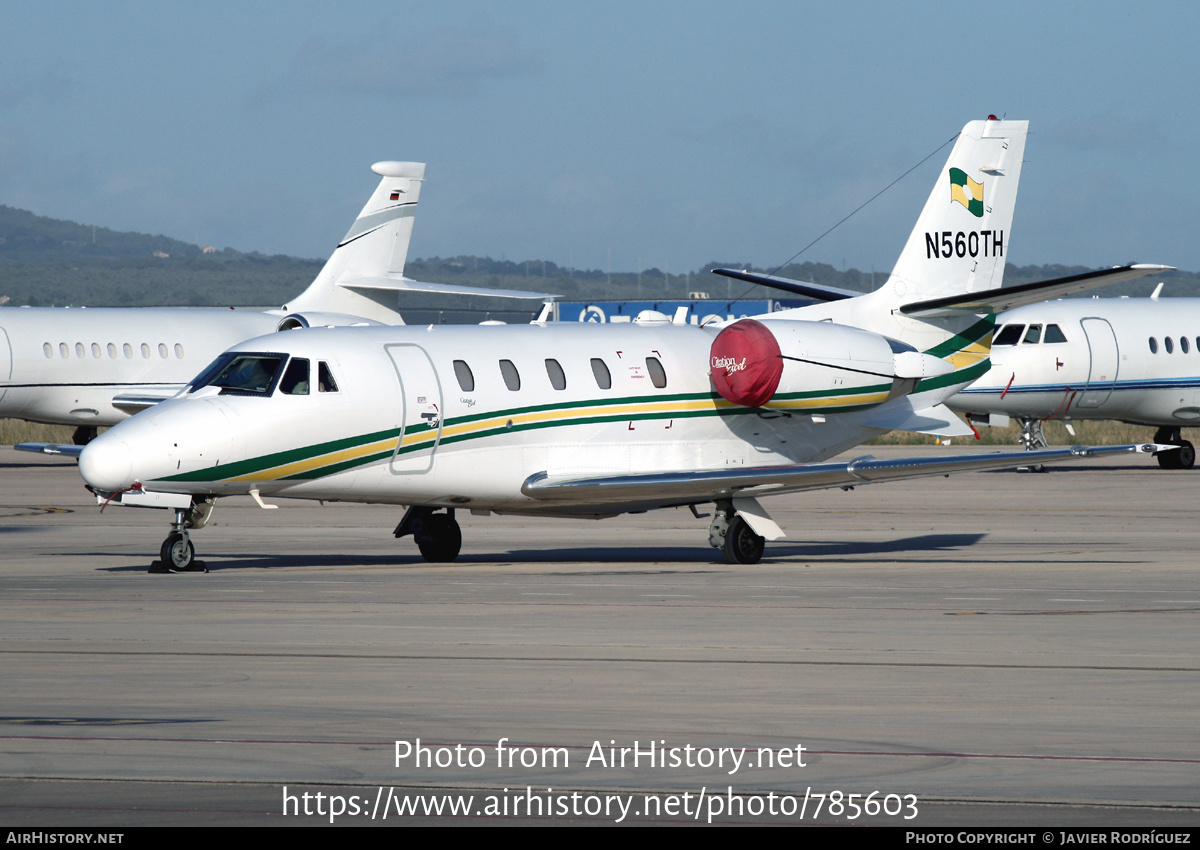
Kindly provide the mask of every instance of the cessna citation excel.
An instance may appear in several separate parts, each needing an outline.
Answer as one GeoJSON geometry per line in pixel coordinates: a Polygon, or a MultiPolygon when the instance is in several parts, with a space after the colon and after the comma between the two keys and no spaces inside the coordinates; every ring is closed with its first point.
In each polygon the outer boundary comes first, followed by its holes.
{"type": "Polygon", "coordinates": [[[977,382],[954,397],[949,404],[981,424],[1007,424],[1007,417],[1017,417],[1023,426],[1022,440],[1029,450],[1046,446],[1042,425],[1045,420],[1119,420],[1158,428],[1153,441],[1171,446],[1156,457],[1164,469],[1191,469],[1195,462],[1194,444],[1181,438],[1181,427],[1200,425],[1200,298],[1158,299],[1160,288],[1150,298],[1069,299],[1025,307],[1000,314],[992,351],[992,368],[977,382]]]}
{"type": "MultiPolygon", "coordinates": [[[[411,535],[428,561],[451,561],[461,548],[456,511],[593,518],[666,507],[716,504],[708,541],[734,563],[757,563],[766,540],[785,536],[757,500],[764,495],[1016,465],[1030,457],[1024,452],[892,460],[830,458],[883,432],[971,433],[943,402],[987,370],[993,319],[976,315],[1001,281],[1028,122],[988,119],[965,126],[886,285],[873,293],[793,310],[699,328],[657,313],[630,324],[533,323],[523,326],[315,328],[243,342],[222,355],[182,393],[105,432],[81,451],[80,472],[98,498],[175,510],[175,526],[160,548],[167,568],[187,569],[195,558],[190,533],[207,523],[217,497],[280,497],[408,505],[395,535],[411,535]]],[[[1043,450],[1039,460],[1155,447],[1043,450]]]]}
{"type": "Polygon", "coordinates": [[[425,167],[424,163],[378,162],[371,169],[383,179],[312,285],[283,309],[264,312],[170,308],[0,308],[0,417],[77,426],[74,442],[83,444],[95,436],[97,427],[111,425],[177,392],[218,354],[237,342],[276,331],[315,325],[404,324],[396,306],[399,291],[434,291],[516,297],[542,297],[538,294],[421,283],[402,276],[425,167]]]}

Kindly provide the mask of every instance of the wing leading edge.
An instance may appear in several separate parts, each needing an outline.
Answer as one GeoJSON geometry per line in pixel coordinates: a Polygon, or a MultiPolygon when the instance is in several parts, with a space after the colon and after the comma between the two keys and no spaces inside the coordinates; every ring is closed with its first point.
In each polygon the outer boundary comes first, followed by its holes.
{"type": "Polygon", "coordinates": [[[792,466],[751,468],[736,471],[678,472],[596,477],[557,475],[541,472],[530,476],[521,487],[525,495],[544,502],[615,505],[623,502],[679,504],[737,497],[751,497],[801,491],[856,486],[864,484],[962,472],[1009,468],[1051,462],[1076,460],[1127,453],[1151,453],[1171,448],[1152,444],[1099,447],[1076,446],[1068,448],[936,457],[882,459],[866,456],[846,462],[829,462],[792,466]]]}

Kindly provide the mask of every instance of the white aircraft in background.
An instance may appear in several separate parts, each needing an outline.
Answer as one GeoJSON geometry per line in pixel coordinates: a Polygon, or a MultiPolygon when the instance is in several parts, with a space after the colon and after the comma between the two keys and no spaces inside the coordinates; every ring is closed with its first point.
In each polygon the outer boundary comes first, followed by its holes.
{"type": "Polygon", "coordinates": [[[1023,307],[999,315],[992,351],[992,367],[981,379],[951,399],[949,405],[980,424],[1006,425],[1009,416],[1021,420],[1023,441],[1029,450],[1046,446],[1042,425],[1045,420],[1063,420],[1069,427],[1072,420],[1117,420],[1158,428],[1153,442],[1178,447],[1157,453],[1158,464],[1166,469],[1191,469],[1195,462],[1194,444],[1181,438],[1181,427],[1200,425],[1200,298],[1158,298],[1161,285],[1150,298],[1068,299],[1023,307]]]}
{"type": "Polygon", "coordinates": [[[311,285],[287,306],[267,312],[174,308],[0,308],[0,417],[76,426],[75,443],[83,444],[95,436],[97,427],[111,425],[177,392],[220,352],[243,340],[276,331],[319,325],[404,324],[397,307],[398,294],[409,290],[508,297],[545,297],[540,294],[416,282],[402,276],[426,164],[388,161],[371,166],[382,179],[356,220],[311,285]]]}
{"type": "MultiPolygon", "coordinates": [[[[1123,269],[1084,280],[999,291],[1028,123],[991,119],[965,126],[888,281],[875,292],[851,298],[816,286],[831,302],[703,328],[653,313],[631,324],[316,328],[249,340],[222,355],[180,394],[109,430],[81,450],[80,471],[99,499],[175,510],[174,528],[160,548],[164,563],[177,571],[193,565],[191,531],[205,526],[218,496],[279,497],[408,505],[395,535],[411,534],[429,561],[453,561],[462,543],[455,512],[597,517],[674,506],[717,505],[708,540],[733,563],[755,563],[763,554],[765,540],[784,536],[757,500],[764,495],[1016,465],[1030,457],[1024,452],[883,460],[862,457],[846,462],[827,459],[893,429],[942,434],[971,433],[943,402],[987,370],[994,300],[1020,304],[1147,271],[1123,269]]],[[[1036,460],[1159,448],[1045,449],[1036,460]]]]}

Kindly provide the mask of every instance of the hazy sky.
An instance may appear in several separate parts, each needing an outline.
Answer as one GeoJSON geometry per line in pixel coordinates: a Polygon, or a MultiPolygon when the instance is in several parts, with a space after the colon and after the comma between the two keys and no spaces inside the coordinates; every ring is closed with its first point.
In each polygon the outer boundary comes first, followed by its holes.
{"type": "MultiPolygon", "coordinates": [[[[456,2],[21,2],[4,1],[0,38],[0,202],[50,216],[239,249],[324,258],[347,228],[377,182],[368,165],[385,158],[429,163],[410,256],[476,254],[594,268],[628,271],[656,266],[680,273],[709,261],[778,264],[954,135],[966,121],[992,113],[1032,121],[1009,252],[1011,262],[1107,265],[1141,260],[1200,270],[1194,211],[1200,194],[1200,49],[1200,4],[1005,2],[639,2],[456,2]]],[[[948,148],[801,258],[882,271],[890,269],[948,152],[948,148]]]]}

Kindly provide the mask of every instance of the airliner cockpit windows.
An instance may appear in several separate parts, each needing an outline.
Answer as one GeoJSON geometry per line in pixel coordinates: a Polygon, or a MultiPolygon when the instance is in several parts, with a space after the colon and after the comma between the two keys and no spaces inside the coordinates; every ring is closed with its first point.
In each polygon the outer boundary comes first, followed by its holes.
{"type": "Polygon", "coordinates": [[[279,385],[281,394],[296,395],[308,395],[310,386],[309,373],[309,360],[302,358],[292,358],[279,385]]]}
{"type": "Polygon", "coordinates": [[[993,342],[993,346],[1005,346],[1018,344],[1025,326],[1022,324],[1004,326],[996,336],[993,342]]]}
{"type": "Polygon", "coordinates": [[[319,361],[318,376],[318,390],[322,393],[334,393],[338,392],[338,387],[328,363],[324,361],[319,361]]]}
{"type": "Polygon", "coordinates": [[[1055,324],[1048,324],[1045,329],[1045,333],[1043,341],[1045,344],[1056,343],[1065,343],[1067,340],[1059,325],[1055,324]]]}
{"type": "Polygon", "coordinates": [[[225,353],[194,381],[191,393],[207,386],[221,387],[221,394],[269,395],[282,368],[285,357],[279,354],[235,353],[225,353]]]}
{"type": "Polygon", "coordinates": [[[1042,326],[1039,324],[1031,324],[1028,328],[1023,340],[1023,344],[1036,344],[1040,342],[1042,326]]]}

